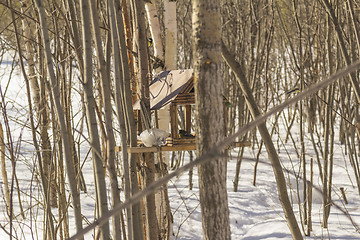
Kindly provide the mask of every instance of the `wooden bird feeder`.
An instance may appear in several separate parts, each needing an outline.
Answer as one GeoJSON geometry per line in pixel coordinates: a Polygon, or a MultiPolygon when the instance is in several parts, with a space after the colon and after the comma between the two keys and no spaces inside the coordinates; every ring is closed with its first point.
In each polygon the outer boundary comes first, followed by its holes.
{"type": "MultiPolygon", "coordinates": [[[[191,121],[192,108],[195,104],[195,96],[193,80],[193,69],[188,69],[184,70],[179,70],[165,71],[156,76],[149,86],[150,94],[150,110],[155,111],[169,106],[170,122],[170,136],[167,140],[167,144],[164,146],[159,148],[155,147],[145,147],[141,146],[128,148],[128,153],[154,152],[161,151],[185,151],[196,150],[195,137],[179,137],[178,118],[177,110],[179,106],[183,106],[184,110],[185,126],[184,130],[190,133],[192,128],[191,121]]],[[[141,132],[141,123],[140,104],[138,100],[133,107],[137,112],[138,132],[141,132]]],[[[250,146],[250,142],[236,142],[228,148],[250,146]]],[[[226,115],[224,111],[224,121],[226,124],[226,115]]],[[[118,146],[117,151],[121,150],[118,146]]],[[[224,106],[226,100],[224,97],[224,106]]]]}

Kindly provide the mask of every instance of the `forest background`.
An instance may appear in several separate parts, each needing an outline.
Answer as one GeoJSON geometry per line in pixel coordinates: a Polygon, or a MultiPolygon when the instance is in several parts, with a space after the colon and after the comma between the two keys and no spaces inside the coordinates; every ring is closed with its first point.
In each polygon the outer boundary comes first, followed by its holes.
{"type": "MultiPolygon", "coordinates": [[[[189,191],[193,188],[193,174],[199,178],[202,231],[204,239],[227,239],[231,238],[228,200],[226,166],[223,154],[219,154],[220,147],[212,151],[214,145],[222,142],[225,136],[232,136],[224,141],[245,141],[251,143],[251,147],[227,152],[227,157],[234,161],[233,191],[238,192],[241,167],[244,159],[252,163],[252,185],[256,187],[258,166],[262,164],[274,175],[280,208],[288,227],[286,231],[295,239],[312,236],[313,179],[318,179],[316,191],[320,191],[320,229],[327,229],[329,217],[335,207],[351,224],[355,233],[360,231],[349,210],[344,210],[347,189],[334,187],[334,161],[341,159],[347,163],[344,178],[348,179],[357,198],[360,193],[359,144],[360,117],[359,113],[360,93],[358,66],[360,49],[359,20],[360,2],[353,0],[328,0],[306,1],[286,0],[210,1],[128,1],[62,0],[40,1],[0,1],[1,62],[12,67],[2,75],[0,88],[1,106],[0,144],[4,222],[0,227],[9,239],[28,238],[22,220],[29,219],[27,225],[42,229],[31,234],[44,239],[66,239],[74,234],[81,239],[85,231],[91,231],[93,239],[168,239],[177,237],[173,227],[173,219],[167,184],[163,185],[158,194],[152,192],[153,183],[158,179],[163,184],[179,173],[189,170],[189,191]],[[148,85],[153,76],[162,70],[194,69],[196,100],[192,132],[196,132],[198,151],[196,162],[193,153],[151,154],[146,154],[137,160],[137,154],[117,153],[115,145],[124,149],[136,146],[138,133],[132,104],[137,97],[143,104],[144,128],[153,127],[168,128],[155,117],[169,111],[150,113],[148,85]],[[252,120],[297,96],[299,101],[282,113],[279,108],[266,123],[258,122],[258,127],[249,131],[252,120]],[[15,78],[21,79],[26,94],[20,103],[12,100],[19,92],[13,94],[15,78]],[[25,166],[31,177],[31,190],[18,179],[20,166],[25,166]],[[87,205],[85,195],[93,200],[93,216],[85,218],[82,211],[87,205]],[[278,156],[286,144],[297,160],[278,156]],[[342,72],[324,86],[317,85],[346,67],[348,72],[342,72]],[[198,161],[203,161],[198,174],[193,173],[192,168],[198,161]],[[93,191],[87,190],[88,176],[92,177],[93,191]],[[84,174],[85,165],[90,165],[92,175],[84,174]],[[216,117],[226,114],[226,126],[216,117]],[[335,151],[339,145],[344,154],[338,158],[335,151]],[[95,219],[101,220],[101,227],[91,223],[95,219]],[[260,158],[266,149],[266,162],[260,158]],[[341,196],[334,202],[334,196],[341,196]]],[[[184,128],[186,109],[178,108],[179,127],[184,128]]]]}

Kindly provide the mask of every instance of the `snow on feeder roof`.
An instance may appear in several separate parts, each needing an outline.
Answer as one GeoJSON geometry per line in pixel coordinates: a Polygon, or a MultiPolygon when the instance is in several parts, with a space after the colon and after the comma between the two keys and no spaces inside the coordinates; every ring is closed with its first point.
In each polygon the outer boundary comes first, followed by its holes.
{"type": "MultiPolygon", "coordinates": [[[[149,88],[150,94],[150,106],[151,110],[156,110],[160,109],[164,107],[175,100],[179,94],[185,93],[183,94],[188,93],[193,90],[193,85],[192,81],[193,77],[193,69],[187,69],[185,70],[178,70],[164,71],[160,73],[154,78],[150,84],[149,88]]],[[[140,110],[140,103],[138,99],[133,106],[134,110],[140,110]]]]}

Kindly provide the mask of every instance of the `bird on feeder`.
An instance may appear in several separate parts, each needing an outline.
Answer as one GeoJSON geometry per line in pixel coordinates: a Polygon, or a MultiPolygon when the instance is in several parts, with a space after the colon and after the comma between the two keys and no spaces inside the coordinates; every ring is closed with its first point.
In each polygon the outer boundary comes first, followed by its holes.
{"type": "Polygon", "coordinates": [[[188,132],[184,130],[179,130],[179,137],[182,138],[195,138],[195,136],[188,132]]]}

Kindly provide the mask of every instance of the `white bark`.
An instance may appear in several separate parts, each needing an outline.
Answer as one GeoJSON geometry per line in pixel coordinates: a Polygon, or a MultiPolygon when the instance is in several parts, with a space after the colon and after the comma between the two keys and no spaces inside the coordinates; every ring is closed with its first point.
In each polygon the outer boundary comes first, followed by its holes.
{"type": "MultiPolygon", "coordinates": [[[[176,11],[176,2],[174,1],[164,0],[164,14],[165,36],[165,70],[170,70],[177,69],[177,34],[176,11]]],[[[161,231],[163,235],[162,236],[166,238],[172,234],[172,223],[170,219],[169,212],[169,204],[167,194],[167,187],[163,191],[159,191],[156,195],[157,203],[159,213],[159,221],[162,229],[161,231]]],[[[159,128],[165,131],[170,132],[169,125],[170,121],[169,104],[166,108],[158,110],[158,120],[159,128]]],[[[169,167],[169,152],[163,152],[160,156],[165,164],[169,167]]],[[[159,178],[165,173],[158,173],[156,177],[159,178]]],[[[160,29],[156,30],[160,32],[160,29]]]]}
{"type": "MultiPolygon", "coordinates": [[[[176,2],[174,1],[164,0],[164,14],[165,36],[165,70],[173,70],[177,68],[177,34],[176,11],[176,2]]],[[[169,105],[164,109],[158,110],[158,118],[159,128],[169,132],[169,126],[170,118],[169,109],[169,105]]],[[[168,166],[169,160],[169,153],[164,153],[165,162],[168,166]]]]}
{"type": "Polygon", "coordinates": [[[174,1],[164,0],[164,10],[165,8],[164,14],[165,36],[165,69],[169,70],[173,70],[177,68],[177,33],[176,12],[176,1],[174,1]]]}
{"type": "Polygon", "coordinates": [[[164,59],[164,55],[163,42],[161,36],[161,32],[159,18],[157,7],[158,0],[152,0],[151,4],[150,2],[145,3],[145,8],[147,16],[149,23],[150,30],[152,41],[153,39],[154,55],[157,59],[158,58],[163,61],[164,59]]]}

